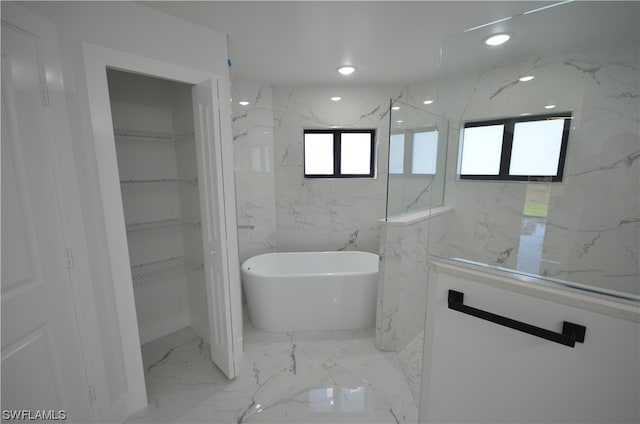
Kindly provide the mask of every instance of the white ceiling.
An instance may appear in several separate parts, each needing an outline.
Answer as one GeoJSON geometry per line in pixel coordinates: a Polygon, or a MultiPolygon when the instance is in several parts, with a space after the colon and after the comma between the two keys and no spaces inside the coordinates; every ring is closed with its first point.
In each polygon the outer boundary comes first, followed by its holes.
{"type": "Polygon", "coordinates": [[[441,67],[443,73],[468,72],[473,69],[479,70],[535,57],[563,54],[580,49],[586,51],[593,47],[640,40],[640,2],[636,1],[613,2],[609,1],[576,1],[522,16],[471,32],[447,37],[444,43],[441,67]],[[512,39],[504,46],[490,48],[483,45],[483,40],[497,32],[504,32],[512,35],[512,39]]]}
{"type": "Polygon", "coordinates": [[[251,2],[245,1],[171,2],[143,2],[145,5],[228,35],[232,76],[250,81],[283,86],[337,84],[399,84],[424,81],[437,75],[441,42],[446,35],[458,34],[467,29],[544,6],[554,2],[528,1],[376,1],[372,2],[356,1],[328,2],[295,1],[277,2],[265,1],[251,2]],[[340,76],[336,71],[337,66],[350,63],[358,68],[357,72],[349,77],[340,76]]]}

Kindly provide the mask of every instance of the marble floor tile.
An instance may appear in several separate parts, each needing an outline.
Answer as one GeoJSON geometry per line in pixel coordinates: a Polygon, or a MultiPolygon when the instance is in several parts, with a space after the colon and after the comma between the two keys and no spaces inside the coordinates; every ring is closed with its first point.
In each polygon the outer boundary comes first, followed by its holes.
{"type": "Polygon", "coordinates": [[[187,328],[144,345],[142,349],[149,403],[149,407],[129,418],[129,423],[327,423],[417,423],[418,414],[416,405],[395,353],[378,351],[374,346],[374,329],[344,331],[312,332],[266,333],[256,329],[247,321],[244,332],[245,346],[242,358],[240,376],[230,381],[209,361],[209,346],[191,329],[187,328]]]}
{"type": "Polygon", "coordinates": [[[398,352],[398,357],[406,379],[416,403],[419,402],[422,376],[423,355],[424,331],[422,331],[402,350],[398,352]]]}

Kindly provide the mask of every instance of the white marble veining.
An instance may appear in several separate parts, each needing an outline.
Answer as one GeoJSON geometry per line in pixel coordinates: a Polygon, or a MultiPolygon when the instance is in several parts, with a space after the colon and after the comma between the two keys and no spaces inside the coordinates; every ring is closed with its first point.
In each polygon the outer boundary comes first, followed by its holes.
{"type": "Polygon", "coordinates": [[[398,356],[410,389],[416,403],[420,402],[421,395],[422,369],[423,363],[424,331],[421,331],[405,348],[398,352],[398,356]]]}
{"type": "MultiPolygon", "coordinates": [[[[345,86],[288,88],[284,87],[270,87],[235,79],[232,82],[232,124],[233,130],[240,256],[242,260],[255,255],[275,251],[361,250],[375,253],[379,244],[378,220],[385,215],[390,99],[399,100],[407,104],[429,109],[422,101],[435,96],[435,83],[425,83],[402,86],[345,86]],[[344,128],[375,128],[377,132],[376,165],[376,179],[303,179],[302,134],[304,128],[328,128],[333,126],[344,128]],[[332,102],[329,97],[340,94],[342,101],[332,102]],[[238,105],[241,100],[249,101],[249,106],[238,105]]],[[[407,203],[422,201],[425,196],[423,187],[408,194],[407,203]]]]}
{"type": "Polygon", "coordinates": [[[378,278],[378,300],[376,328],[376,346],[381,349],[398,352],[400,363],[415,398],[419,398],[420,383],[422,376],[422,341],[424,331],[429,275],[428,255],[447,255],[449,249],[452,209],[441,207],[426,211],[414,213],[381,223],[381,236],[380,255],[383,259],[378,278]]]}
{"type": "Polygon", "coordinates": [[[273,160],[274,149],[273,126],[273,110],[272,89],[266,86],[255,84],[240,80],[233,80],[231,85],[232,97],[232,127],[234,147],[234,162],[236,189],[236,201],[238,229],[239,252],[241,261],[258,254],[276,251],[275,186],[273,160]],[[238,101],[249,101],[247,106],[240,105],[238,101]]]}
{"type": "MultiPolygon", "coordinates": [[[[394,173],[389,174],[387,194],[387,217],[412,211],[419,211],[442,205],[444,194],[444,188],[447,146],[448,142],[448,120],[433,113],[435,109],[432,105],[426,105],[421,101],[416,99],[416,93],[420,93],[420,86],[411,85],[404,88],[401,97],[393,103],[390,120],[391,134],[400,137],[404,157],[398,161],[402,164],[402,170],[396,169],[394,173]],[[414,134],[426,131],[437,131],[437,146],[435,174],[413,174],[414,163],[434,159],[429,156],[420,159],[414,152],[414,134]]],[[[429,98],[423,95],[417,95],[422,99],[429,98]]]]}
{"type": "MultiPolygon", "coordinates": [[[[443,78],[441,87],[442,113],[451,120],[445,204],[455,208],[450,256],[516,269],[518,262],[534,266],[541,275],[634,294],[640,293],[640,153],[640,99],[638,46],[636,42],[576,49],[554,56],[540,56],[463,75],[451,75],[443,78]],[[522,113],[544,114],[549,112],[542,107],[555,102],[557,111],[573,111],[573,117],[563,183],[549,183],[548,215],[544,221],[542,251],[535,265],[530,258],[519,258],[521,242],[527,227],[523,213],[530,186],[541,183],[461,181],[455,179],[460,127],[465,120],[518,115],[522,113]],[[518,83],[518,77],[531,74],[537,78],[528,83],[518,83]]],[[[448,57],[445,45],[444,60],[448,57]]]]}
{"type": "Polygon", "coordinates": [[[147,344],[142,348],[149,401],[149,407],[129,418],[128,422],[176,422],[250,423],[255,422],[290,423],[324,422],[367,423],[417,423],[417,409],[395,353],[378,351],[373,345],[373,329],[361,330],[318,332],[264,333],[245,323],[245,349],[242,359],[240,376],[231,381],[227,380],[209,360],[208,345],[188,328],[147,344]]]}
{"type": "Polygon", "coordinates": [[[389,99],[399,92],[398,88],[337,86],[312,88],[274,88],[275,137],[276,197],[278,249],[286,251],[331,250],[360,250],[376,253],[379,238],[377,221],[384,216],[385,204],[388,135],[389,99]],[[329,128],[333,126],[344,128],[374,128],[376,132],[376,156],[377,170],[375,178],[342,179],[305,179],[303,175],[303,150],[302,140],[303,130],[309,128],[329,128]],[[330,96],[341,95],[342,101],[332,102],[330,96]]]}
{"type": "Polygon", "coordinates": [[[391,220],[381,222],[381,236],[380,255],[382,259],[378,280],[379,297],[378,301],[376,342],[379,349],[401,351],[423,330],[426,299],[426,288],[428,281],[428,255],[448,255],[449,248],[451,223],[453,208],[440,207],[432,210],[437,212],[432,215],[429,210],[408,215],[395,221],[391,220]]]}

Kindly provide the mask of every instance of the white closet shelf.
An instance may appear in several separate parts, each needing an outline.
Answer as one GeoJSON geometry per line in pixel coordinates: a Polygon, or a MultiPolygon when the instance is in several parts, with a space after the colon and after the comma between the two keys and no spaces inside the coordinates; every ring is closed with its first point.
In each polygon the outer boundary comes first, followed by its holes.
{"type": "Polygon", "coordinates": [[[166,228],[171,227],[184,226],[196,228],[201,228],[201,222],[191,222],[183,220],[179,218],[169,218],[162,220],[157,220],[145,222],[137,222],[130,224],[126,225],[126,229],[127,233],[133,233],[141,231],[152,230],[166,228]]]}
{"type": "Polygon", "coordinates": [[[180,256],[148,263],[136,265],[131,267],[131,273],[134,284],[144,281],[156,279],[173,271],[180,271],[184,269],[196,271],[203,270],[205,265],[189,262],[184,256],[180,256]]]}
{"type": "Polygon", "coordinates": [[[162,178],[160,179],[135,179],[121,180],[120,183],[123,184],[153,184],[174,183],[182,183],[197,184],[198,182],[197,177],[196,179],[174,178],[162,178]]]}
{"type": "Polygon", "coordinates": [[[137,139],[167,141],[192,140],[194,139],[194,132],[184,133],[159,132],[135,129],[114,128],[114,136],[118,138],[137,139]]]}

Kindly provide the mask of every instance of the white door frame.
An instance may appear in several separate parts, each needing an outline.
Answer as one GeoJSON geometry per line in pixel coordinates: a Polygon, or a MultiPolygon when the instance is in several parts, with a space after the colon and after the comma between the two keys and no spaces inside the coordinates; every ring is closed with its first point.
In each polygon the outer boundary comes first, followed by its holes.
{"type": "Polygon", "coordinates": [[[56,192],[63,236],[66,248],[72,253],[72,266],[68,271],[83,359],[82,366],[89,386],[87,392],[87,400],[91,405],[92,418],[96,422],[109,420],[115,415],[109,400],[107,377],[104,362],[102,343],[88,256],[78,182],[71,139],[57,32],[55,25],[15,3],[3,3],[2,8],[2,21],[37,36],[43,74],[46,79],[49,103],[44,109],[46,124],[49,131],[50,151],[53,167],[56,192]],[[93,402],[88,398],[91,391],[93,402]]]}
{"type": "MultiPolygon", "coordinates": [[[[126,235],[122,199],[120,189],[116,151],[107,80],[106,67],[195,85],[207,79],[224,80],[214,74],[151,58],[83,42],[83,51],[92,131],[97,163],[100,193],[104,210],[106,237],[122,344],[128,389],[126,405],[127,416],[147,406],[147,400],[138,329],[133,323],[137,322],[126,235]]],[[[233,182],[233,157],[229,102],[219,101],[220,125],[223,153],[222,161],[228,165],[223,168],[223,180],[229,264],[238,263],[235,206],[235,190],[233,182]]],[[[232,299],[240,299],[239,269],[229,267],[230,280],[238,284],[231,284],[232,299]]],[[[236,315],[231,319],[235,334],[242,334],[242,322],[241,311],[235,311],[236,315]]],[[[220,99],[229,99],[229,90],[227,84],[220,84],[220,99]]],[[[242,349],[242,339],[235,340],[236,347],[242,349]]]]}

